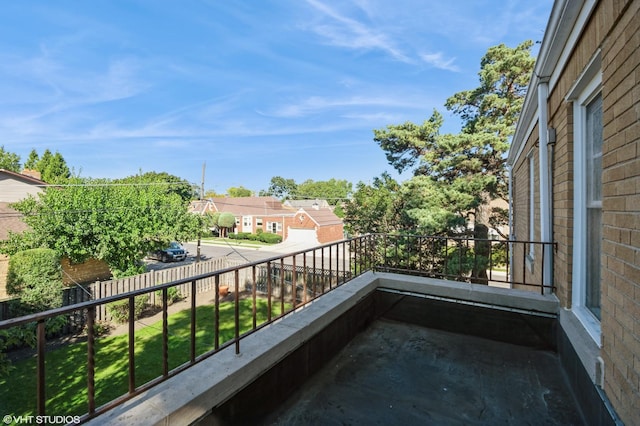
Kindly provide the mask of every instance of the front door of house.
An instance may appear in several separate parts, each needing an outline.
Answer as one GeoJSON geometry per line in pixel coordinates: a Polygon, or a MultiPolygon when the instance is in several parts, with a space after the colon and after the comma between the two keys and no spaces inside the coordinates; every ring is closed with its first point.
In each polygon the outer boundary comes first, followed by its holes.
{"type": "Polygon", "coordinates": [[[251,233],[253,232],[252,225],[252,216],[243,216],[242,225],[242,232],[251,233]]]}

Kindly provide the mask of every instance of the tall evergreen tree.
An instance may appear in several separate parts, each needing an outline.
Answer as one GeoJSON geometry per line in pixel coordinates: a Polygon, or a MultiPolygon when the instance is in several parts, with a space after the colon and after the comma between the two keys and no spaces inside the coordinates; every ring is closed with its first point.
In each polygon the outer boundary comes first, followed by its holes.
{"type": "Polygon", "coordinates": [[[20,155],[5,150],[4,146],[0,146],[0,169],[4,169],[18,173],[20,172],[20,155]]]}
{"type": "MultiPolygon", "coordinates": [[[[534,65],[534,59],[530,53],[533,42],[525,41],[513,49],[502,44],[489,49],[481,61],[480,84],[477,88],[456,93],[447,100],[446,107],[464,120],[462,130],[459,134],[438,134],[442,123],[442,115],[436,111],[421,125],[410,123],[389,126],[382,130],[374,130],[374,139],[386,153],[388,161],[399,171],[412,170],[416,176],[427,176],[447,194],[447,203],[454,202],[457,214],[474,222],[478,228],[497,221],[491,220],[489,206],[492,200],[500,198],[507,199],[507,185],[505,164],[507,152],[524,99],[528,82],[534,65]]],[[[494,218],[504,216],[495,211],[494,218]]]]}

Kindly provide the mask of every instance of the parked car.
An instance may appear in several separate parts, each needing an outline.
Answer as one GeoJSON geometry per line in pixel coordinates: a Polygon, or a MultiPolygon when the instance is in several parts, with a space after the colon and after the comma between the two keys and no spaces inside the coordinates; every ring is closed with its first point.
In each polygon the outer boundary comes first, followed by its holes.
{"type": "Polygon", "coordinates": [[[181,261],[186,260],[187,252],[182,245],[177,242],[171,242],[167,248],[159,250],[149,253],[147,257],[153,259],[159,260],[163,262],[176,261],[181,261]]]}

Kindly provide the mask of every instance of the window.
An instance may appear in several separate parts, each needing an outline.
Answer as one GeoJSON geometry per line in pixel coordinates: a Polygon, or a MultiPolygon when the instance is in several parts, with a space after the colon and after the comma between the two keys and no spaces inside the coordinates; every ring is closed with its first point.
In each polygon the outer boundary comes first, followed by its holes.
{"type": "Polygon", "coordinates": [[[574,206],[572,304],[572,310],[596,343],[600,346],[601,254],[602,224],[602,154],[603,136],[600,58],[597,54],[570,92],[568,99],[573,102],[574,128],[574,206]]]}
{"type": "Polygon", "coordinates": [[[283,231],[282,230],[282,224],[279,222],[267,222],[267,232],[275,233],[283,231]]]}
{"type": "MultiPolygon", "coordinates": [[[[529,211],[528,218],[528,229],[529,227],[528,238],[529,241],[535,241],[535,197],[536,189],[535,156],[533,151],[531,151],[528,156],[529,172],[529,196],[528,207],[529,211]]],[[[528,265],[530,270],[532,270],[535,251],[535,244],[529,244],[528,259],[528,265]]]]}
{"type": "Polygon", "coordinates": [[[602,110],[602,98],[599,93],[590,103],[585,106],[586,131],[585,135],[586,189],[586,228],[587,234],[586,259],[587,265],[586,278],[585,305],[600,321],[600,280],[602,224],[602,110]]]}
{"type": "Polygon", "coordinates": [[[262,227],[263,223],[263,222],[262,218],[258,217],[257,219],[256,217],[256,226],[258,227],[262,227]]]}

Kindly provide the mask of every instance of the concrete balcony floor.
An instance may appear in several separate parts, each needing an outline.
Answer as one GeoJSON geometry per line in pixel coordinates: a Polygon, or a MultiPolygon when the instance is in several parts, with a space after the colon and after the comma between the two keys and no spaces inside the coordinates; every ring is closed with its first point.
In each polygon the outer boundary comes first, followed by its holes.
{"type": "Polygon", "coordinates": [[[472,336],[431,329],[416,325],[382,319],[374,322],[362,333],[358,335],[320,371],[315,374],[275,412],[265,420],[264,424],[275,425],[390,425],[394,424],[413,425],[496,425],[500,424],[519,425],[580,425],[585,424],[567,383],[556,353],[472,336]]]}

